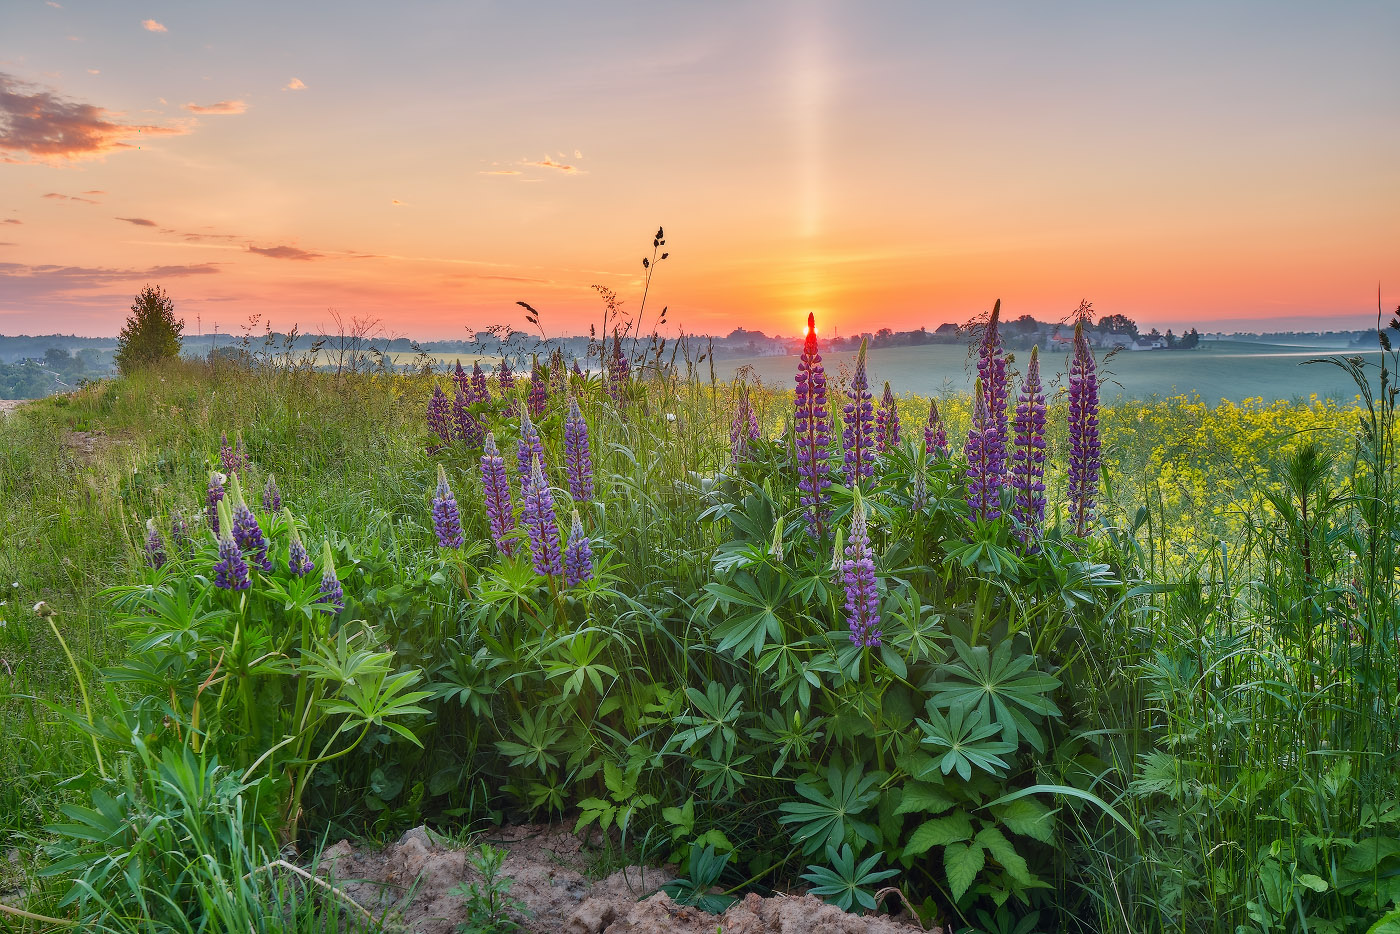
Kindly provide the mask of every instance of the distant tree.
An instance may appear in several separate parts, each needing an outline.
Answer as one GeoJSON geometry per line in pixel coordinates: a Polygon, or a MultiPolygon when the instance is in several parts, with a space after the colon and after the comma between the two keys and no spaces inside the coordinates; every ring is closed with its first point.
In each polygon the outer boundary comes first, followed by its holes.
{"type": "Polygon", "coordinates": [[[1105,331],[1115,334],[1126,334],[1136,338],[1139,334],[1138,327],[1134,321],[1121,314],[1105,315],[1098,321],[1097,330],[1101,332],[1105,331]]]}
{"type": "Polygon", "coordinates": [[[184,320],[175,318],[173,302],[161,287],[148,285],[137,295],[126,323],[119,335],[114,361],[120,373],[125,374],[159,361],[177,358],[181,350],[184,320]]]}

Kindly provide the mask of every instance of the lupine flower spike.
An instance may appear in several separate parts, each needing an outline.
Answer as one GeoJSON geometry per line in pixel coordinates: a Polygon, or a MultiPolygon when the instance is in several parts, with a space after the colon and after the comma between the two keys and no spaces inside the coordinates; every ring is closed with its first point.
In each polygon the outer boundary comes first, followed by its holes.
{"type": "Polygon", "coordinates": [[[328,541],[323,541],[322,565],[323,571],[318,596],[316,603],[329,605],[337,612],[343,611],[345,605],[343,587],[338,579],[334,563],[333,554],[328,541]]]}
{"type": "Polygon", "coordinates": [[[931,399],[928,417],[924,429],[924,435],[926,452],[942,459],[946,459],[950,453],[945,426],[935,400],[931,399]]]}
{"type": "Polygon", "coordinates": [[[874,473],[873,416],[872,396],[868,388],[868,380],[866,367],[867,343],[863,339],[857,358],[856,370],[848,394],[848,401],[844,407],[843,445],[845,450],[845,468],[847,485],[854,488],[858,486],[862,478],[872,477],[874,473]]]}
{"type": "Polygon", "coordinates": [[[1076,534],[1082,537],[1087,534],[1096,495],[1101,458],[1100,437],[1098,424],[1099,406],[1096,366],[1092,350],[1083,334],[1082,318],[1075,327],[1075,355],[1069,372],[1069,420],[1070,460],[1068,470],[1068,491],[1070,511],[1076,534]]]}
{"type": "Polygon", "coordinates": [[[552,493],[543,475],[540,459],[535,457],[531,466],[531,480],[523,494],[522,520],[528,534],[533,564],[536,573],[545,576],[556,576],[562,573],[562,559],[557,521],[554,512],[552,493]]]}
{"type": "Polygon", "coordinates": [[[1003,447],[997,434],[997,428],[991,415],[984,386],[979,376],[974,382],[974,412],[965,451],[967,462],[967,501],[974,521],[993,520],[1000,516],[1000,493],[1004,472],[1003,447]]]}
{"type": "Polygon", "coordinates": [[[464,539],[457,502],[449,486],[444,467],[438,464],[438,481],[436,491],[432,501],[432,511],[435,534],[440,547],[458,549],[464,545],[464,539]]]}
{"type": "Polygon", "coordinates": [[[222,530],[218,540],[218,560],[214,567],[215,585],[220,589],[236,591],[246,590],[250,587],[249,568],[243,557],[242,550],[233,537],[234,522],[227,500],[220,500],[217,506],[217,526],[222,530]]]}
{"type": "Polygon", "coordinates": [[[1016,535],[1030,553],[1037,551],[1044,521],[1046,502],[1044,481],[1046,406],[1040,378],[1037,348],[1033,348],[1013,421],[1014,441],[1012,454],[1011,477],[1016,499],[1012,512],[1017,524],[1016,535]]]}
{"type": "Polygon", "coordinates": [[[607,370],[608,391],[616,404],[621,405],[625,399],[626,388],[630,375],[630,364],[622,349],[620,336],[615,329],[614,334],[612,355],[608,363],[607,370]]]}
{"type": "Polygon", "coordinates": [[[189,521],[185,519],[179,510],[175,510],[171,516],[171,543],[173,548],[183,551],[191,544],[191,531],[189,521]]]}
{"type": "Polygon", "coordinates": [[[591,453],[587,423],[583,416],[576,397],[570,396],[569,412],[564,425],[565,465],[570,494],[575,503],[590,501],[593,496],[593,479],[591,453]]]}
{"type": "Polygon", "coordinates": [[[232,503],[233,537],[241,549],[252,554],[252,563],[265,572],[272,572],[273,566],[268,554],[268,543],[255,516],[244,499],[238,475],[231,476],[230,489],[232,503]]]}
{"type": "Polygon", "coordinates": [[[480,365],[480,361],[475,361],[473,367],[473,371],[471,375],[471,384],[473,391],[472,402],[487,402],[490,398],[489,388],[486,376],[480,365]]]}
{"type": "Polygon", "coordinates": [[[148,564],[155,569],[160,569],[167,562],[167,556],[164,541],[154,519],[148,519],[146,524],[148,532],[145,543],[145,553],[148,564]]]}
{"type": "Polygon", "coordinates": [[[993,454],[1004,470],[1006,466],[1006,446],[1009,439],[1008,422],[1008,412],[1009,390],[1007,378],[1007,362],[999,332],[1000,301],[997,300],[984,331],[979,347],[977,369],[986,394],[991,425],[996,429],[993,443],[997,447],[993,454]]]}
{"type": "Polygon", "coordinates": [[[471,403],[474,392],[469,376],[463,367],[460,360],[456,360],[453,376],[453,380],[456,390],[468,399],[468,404],[471,403]]]}
{"type": "Polygon", "coordinates": [[[510,488],[503,459],[498,450],[493,433],[488,432],[481,460],[485,506],[488,517],[491,537],[499,553],[504,556],[510,556],[513,552],[513,543],[507,536],[515,527],[510,488]]]}
{"type": "Polygon", "coordinates": [[[290,572],[297,577],[303,577],[311,573],[314,569],[314,564],[308,553],[300,536],[296,522],[289,510],[283,509],[283,516],[289,530],[290,540],[288,564],[290,572]]]}
{"type": "Polygon", "coordinates": [[[221,433],[220,457],[221,467],[226,474],[235,472],[237,469],[237,462],[235,453],[233,448],[230,444],[226,432],[221,433]]]}
{"type": "Polygon", "coordinates": [[[217,472],[211,472],[206,497],[206,516],[208,524],[216,538],[220,532],[220,513],[217,505],[224,499],[226,492],[225,486],[226,478],[224,474],[217,472]]]}
{"type": "Polygon", "coordinates": [[[881,403],[876,418],[876,449],[878,453],[885,454],[898,445],[900,436],[900,423],[895,399],[888,381],[886,381],[881,403]]]}
{"type": "Polygon", "coordinates": [[[851,641],[859,646],[870,648],[881,646],[882,634],[876,578],[864,504],[857,488],[853,508],[850,535],[845,546],[842,573],[846,597],[845,610],[851,641]]]}
{"type": "Polygon", "coordinates": [[[452,441],[451,404],[440,385],[435,385],[433,392],[427,406],[427,423],[430,430],[440,439],[443,444],[448,444],[452,441]]]}
{"type": "Polygon", "coordinates": [[[265,510],[269,512],[280,512],[282,508],[282,497],[273,475],[269,474],[262,495],[262,503],[265,510]]]}
{"type": "Polygon", "coordinates": [[[543,461],[543,453],[542,442],[537,428],[531,419],[528,410],[522,410],[520,414],[521,424],[520,437],[517,450],[517,465],[522,489],[531,482],[531,464],[537,458],[543,461]]]}
{"type": "Polygon", "coordinates": [[[534,417],[539,418],[543,417],[547,406],[548,394],[547,375],[536,358],[532,366],[532,370],[529,393],[527,399],[529,410],[534,417]]]}
{"type": "Polygon", "coordinates": [[[508,361],[503,356],[503,358],[497,369],[497,379],[503,394],[509,394],[515,387],[515,378],[508,361]]]}
{"type": "Polygon", "coordinates": [[[568,391],[569,383],[569,374],[562,350],[557,348],[551,356],[549,364],[549,378],[550,396],[562,395],[568,391]]]}
{"type": "Polygon", "coordinates": [[[753,408],[747,387],[740,383],[737,390],[731,424],[730,436],[731,446],[731,459],[735,462],[745,459],[751,444],[759,439],[757,418],[753,408]]]}
{"type": "Polygon", "coordinates": [[[826,378],[817,340],[814,315],[809,313],[807,332],[796,378],[795,401],[795,428],[800,500],[808,528],[812,535],[819,537],[824,533],[829,496],[827,489],[830,485],[828,455],[831,437],[831,429],[826,378]]]}
{"type": "Polygon", "coordinates": [[[481,443],[483,429],[481,424],[469,408],[470,402],[467,392],[458,387],[456,391],[452,409],[452,419],[456,438],[471,447],[475,447],[481,443]]]}
{"type": "Polygon", "coordinates": [[[567,586],[574,587],[593,578],[593,556],[590,541],[584,531],[578,511],[574,509],[572,513],[571,530],[564,557],[564,577],[567,586]]]}

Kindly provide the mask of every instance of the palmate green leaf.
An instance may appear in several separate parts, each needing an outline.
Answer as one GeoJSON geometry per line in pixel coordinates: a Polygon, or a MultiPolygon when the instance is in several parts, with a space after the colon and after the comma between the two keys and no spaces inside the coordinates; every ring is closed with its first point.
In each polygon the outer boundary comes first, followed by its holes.
{"type": "Polygon", "coordinates": [[[757,659],[769,643],[780,643],[784,634],[778,611],[790,597],[785,577],[769,572],[756,574],[745,573],[736,574],[733,584],[711,583],[706,585],[706,590],[717,602],[727,617],[712,627],[712,634],[718,641],[716,650],[720,652],[734,651],[739,657],[750,653],[757,659]]]}
{"type": "Polygon", "coordinates": [[[944,865],[948,883],[955,902],[960,900],[984,867],[985,863],[985,855],[981,844],[974,842],[969,845],[961,843],[949,844],[944,850],[944,865]]]}
{"type": "Polygon", "coordinates": [[[952,637],[958,660],[942,665],[939,670],[948,679],[930,684],[931,702],[944,709],[978,709],[984,721],[996,723],[1007,741],[1015,745],[1022,734],[1038,752],[1045,752],[1045,740],[1039,729],[1027,715],[1043,716],[1060,714],[1059,709],[1048,695],[1061,684],[1058,678],[1031,669],[1036,657],[1030,654],[1013,655],[1011,641],[1004,641],[991,652],[984,646],[970,647],[958,637],[952,637]]]}
{"type": "Polygon", "coordinates": [[[874,867],[884,854],[877,852],[856,865],[854,854],[849,844],[843,844],[839,852],[831,845],[825,849],[830,868],[811,864],[801,877],[814,885],[810,893],[848,912],[854,903],[872,911],[876,906],[874,894],[870,891],[877,883],[897,874],[898,870],[874,871],[874,867]]]}
{"type": "Polygon", "coordinates": [[[952,707],[946,717],[935,707],[935,702],[931,699],[927,704],[929,720],[915,720],[924,733],[921,743],[946,751],[937,762],[942,774],[947,775],[955,769],[965,781],[970,779],[974,767],[1000,777],[1009,766],[1001,756],[1015,751],[1015,744],[993,738],[1002,731],[997,725],[986,723],[981,710],[952,707]]]}
{"type": "Polygon", "coordinates": [[[731,746],[737,739],[736,727],[743,710],[742,685],[736,684],[726,693],[722,684],[711,680],[703,693],[694,688],[687,687],[685,693],[697,713],[680,715],[673,718],[672,723],[681,729],[668,741],[668,745],[676,745],[687,751],[713,734],[731,746]]]}
{"type": "Polygon", "coordinates": [[[794,788],[806,801],[784,801],[778,806],[782,814],[778,822],[792,828],[794,842],[803,843],[803,853],[808,855],[845,842],[852,834],[873,843],[879,843],[879,832],[870,824],[858,818],[872,806],[879,794],[878,783],[885,776],[879,771],[863,777],[861,765],[857,764],[843,772],[834,763],[828,770],[824,790],[809,780],[799,780],[794,788]]]}
{"type": "Polygon", "coordinates": [[[928,851],[932,847],[964,842],[973,839],[973,832],[970,819],[964,811],[958,810],[949,815],[927,821],[914,831],[904,849],[904,855],[915,856],[928,851]]]}

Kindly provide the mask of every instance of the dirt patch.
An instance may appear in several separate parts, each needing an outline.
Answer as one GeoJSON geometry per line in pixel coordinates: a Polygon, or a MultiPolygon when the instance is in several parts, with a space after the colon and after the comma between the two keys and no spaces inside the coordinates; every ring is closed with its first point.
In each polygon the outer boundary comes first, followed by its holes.
{"type": "Polygon", "coordinates": [[[22,405],[29,400],[6,400],[0,399],[0,415],[4,415],[22,405]]]}
{"type": "MultiPolygon", "coordinates": [[[[629,866],[595,882],[585,877],[586,856],[582,841],[564,827],[525,825],[486,834],[486,841],[509,851],[501,873],[512,880],[509,897],[525,903],[528,915],[511,915],[527,931],[537,934],[714,934],[717,928],[728,934],[917,934],[921,928],[913,920],[848,914],[811,896],[779,896],[764,898],[752,893],[718,916],[677,904],[657,888],[674,877],[665,870],[629,866]]],[[[465,919],[463,900],[450,891],[463,882],[477,879],[466,863],[467,851],[443,844],[420,828],[408,832],[398,842],[382,850],[357,849],[344,840],[323,851],[322,866],[340,889],[392,928],[428,934],[452,934],[465,919]]]]}

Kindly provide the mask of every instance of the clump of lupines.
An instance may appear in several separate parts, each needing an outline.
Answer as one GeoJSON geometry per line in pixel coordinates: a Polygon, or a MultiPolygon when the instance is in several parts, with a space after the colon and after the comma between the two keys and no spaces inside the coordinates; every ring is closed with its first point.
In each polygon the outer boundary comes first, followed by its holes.
{"type": "Polygon", "coordinates": [[[273,566],[268,554],[268,542],[261,529],[256,517],[244,499],[238,475],[234,474],[231,479],[232,518],[233,522],[232,534],[236,542],[244,551],[251,552],[253,556],[252,563],[265,572],[272,572],[273,566]]]}
{"type": "Polygon", "coordinates": [[[456,438],[469,446],[474,447],[481,443],[483,429],[481,423],[469,409],[470,401],[466,393],[459,387],[456,391],[452,411],[453,424],[456,438]]]}
{"type": "Polygon", "coordinates": [[[741,383],[737,389],[730,429],[731,459],[736,462],[745,458],[751,444],[759,440],[760,434],[757,418],[747,387],[741,383]]]}
{"type": "Polygon", "coordinates": [[[607,372],[608,390],[615,403],[620,405],[624,401],[627,383],[630,376],[630,363],[622,349],[620,336],[615,329],[614,334],[612,354],[607,366],[607,372]]]}
{"type": "Polygon", "coordinates": [[[1070,457],[1068,469],[1068,486],[1069,506],[1076,534],[1086,536],[1097,491],[1101,454],[1098,420],[1099,410],[1098,381],[1093,353],[1083,333],[1083,319],[1076,323],[1074,342],[1075,352],[1069,374],[1069,423],[1070,457]]]}
{"type": "Polygon", "coordinates": [[[880,406],[876,416],[876,453],[884,454],[898,445],[900,436],[900,423],[895,399],[891,389],[890,383],[886,380],[880,406]]]}
{"type": "Polygon", "coordinates": [[[999,437],[996,425],[990,411],[985,388],[979,376],[974,383],[974,412],[965,451],[967,462],[967,500],[973,520],[995,520],[1000,516],[1000,495],[1005,467],[1004,462],[1004,446],[999,437]]]}
{"type": "Polygon", "coordinates": [[[145,553],[148,564],[155,569],[163,567],[167,560],[167,556],[164,541],[154,519],[148,519],[146,524],[148,533],[145,542],[145,553]]]}
{"type": "Polygon", "coordinates": [[[237,432],[235,443],[231,448],[226,433],[221,433],[220,461],[225,473],[235,474],[244,470],[248,464],[248,459],[241,436],[241,432],[237,432]]]}
{"type": "Polygon", "coordinates": [[[991,424],[997,429],[992,443],[996,446],[995,457],[1004,470],[1006,465],[1006,444],[1009,439],[1008,418],[1009,391],[1007,373],[1007,361],[999,331],[1000,300],[996,301],[979,345],[977,369],[984,388],[991,424]]]}
{"type": "Polygon", "coordinates": [[[574,509],[572,513],[571,531],[564,555],[564,575],[566,586],[573,587],[593,578],[593,557],[590,540],[584,531],[578,510],[574,509]]]}
{"type": "Polygon", "coordinates": [[[508,394],[515,388],[515,377],[507,359],[503,357],[497,369],[496,376],[503,394],[508,394]]]}
{"type": "Polygon", "coordinates": [[[191,544],[191,530],[189,521],[185,519],[180,510],[175,510],[171,516],[171,543],[173,548],[183,551],[191,544]]]}
{"type": "Polygon", "coordinates": [[[345,605],[343,587],[339,580],[334,564],[333,554],[328,541],[323,541],[322,567],[323,571],[316,603],[328,605],[338,612],[342,611],[345,605]]]}
{"type": "Polygon", "coordinates": [[[469,404],[473,400],[474,390],[469,376],[463,367],[460,360],[456,360],[453,376],[453,380],[456,390],[464,396],[465,396],[469,404]]]}
{"type": "Polygon", "coordinates": [[[948,458],[950,451],[945,426],[935,400],[931,399],[928,416],[924,428],[925,452],[940,458],[948,458]]]}
{"type": "Polygon", "coordinates": [[[869,391],[866,362],[867,342],[862,340],[857,359],[856,370],[847,394],[848,400],[844,407],[843,445],[845,450],[844,459],[847,485],[854,489],[862,478],[872,477],[874,473],[873,414],[872,396],[869,391]]]}
{"type": "Polygon", "coordinates": [[[262,493],[262,503],[265,510],[269,512],[279,512],[282,508],[282,499],[280,490],[273,475],[269,474],[262,493]]]}
{"type": "Polygon", "coordinates": [[[226,479],[225,475],[218,472],[211,471],[206,497],[206,516],[208,525],[215,536],[220,534],[220,513],[218,507],[226,493],[225,485],[226,479]]]}
{"type": "Polygon", "coordinates": [[[451,404],[440,385],[435,385],[433,392],[427,406],[427,424],[431,431],[445,444],[449,444],[452,439],[452,423],[451,404]]]}
{"type": "Polygon", "coordinates": [[[221,532],[218,539],[218,560],[214,567],[215,585],[220,589],[237,591],[249,589],[250,585],[249,568],[243,557],[242,549],[234,538],[233,531],[234,524],[227,500],[220,500],[217,506],[217,522],[221,532]]]}
{"type": "Polygon", "coordinates": [[[514,527],[514,519],[510,487],[503,458],[499,453],[493,433],[488,431],[481,460],[485,507],[487,512],[491,538],[499,553],[509,557],[513,552],[513,542],[507,537],[514,527]]]}
{"type": "Polygon", "coordinates": [[[527,410],[521,410],[521,427],[517,450],[517,463],[522,489],[528,486],[531,481],[531,464],[537,458],[542,461],[544,456],[541,438],[538,431],[527,410]]]}
{"type": "Polygon", "coordinates": [[[1011,481],[1015,494],[1013,516],[1017,523],[1016,536],[1032,552],[1037,549],[1043,526],[1046,505],[1044,480],[1046,409],[1045,399],[1041,383],[1037,348],[1033,348],[1013,421],[1014,432],[1011,471],[1011,481]]]}
{"type": "Polygon", "coordinates": [[[540,459],[536,456],[531,463],[530,481],[523,491],[522,520],[528,534],[533,566],[536,573],[545,576],[556,576],[562,573],[562,560],[557,522],[554,512],[552,493],[544,477],[540,459]]]}
{"type": "Polygon", "coordinates": [[[459,549],[465,544],[457,503],[448,483],[444,467],[438,464],[438,482],[432,502],[432,513],[435,533],[440,547],[459,549]]]}
{"type": "Polygon", "coordinates": [[[578,404],[577,398],[571,395],[569,402],[569,412],[564,424],[564,447],[565,467],[570,494],[574,502],[583,502],[593,499],[593,469],[587,423],[578,404]]]}
{"type": "Polygon", "coordinates": [[[303,577],[311,573],[314,569],[314,564],[307,551],[301,538],[295,521],[289,510],[283,509],[283,516],[289,530],[290,540],[288,563],[289,569],[293,576],[303,577]]]}
{"type": "Polygon", "coordinates": [[[797,371],[795,395],[795,430],[800,499],[810,533],[819,537],[824,533],[829,496],[827,489],[830,485],[828,456],[831,426],[828,405],[827,383],[816,334],[814,315],[809,313],[808,328],[797,371]]]}
{"type": "Polygon", "coordinates": [[[547,377],[544,370],[536,359],[533,364],[530,386],[527,401],[529,411],[537,418],[543,417],[547,406],[548,392],[547,377]]]}
{"type": "Polygon", "coordinates": [[[880,613],[875,571],[864,504],[857,489],[852,515],[850,533],[845,546],[841,570],[846,598],[845,613],[851,641],[859,646],[870,648],[880,646],[882,639],[880,613]]]}
{"type": "Polygon", "coordinates": [[[471,375],[471,384],[473,391],[471,402],[487,402],[490,398],[489,387],[486,376],[480,365],[480,361],[475,361],[473,367],[473,371],[471,375]]]}
{"type": "Polygon", "coordinates": [[[557,347],[551,355],[549,362],[549,389],[551,397],[561,395],[568,391],[569,383],[569,374],[562,350],[557,347]]]}

